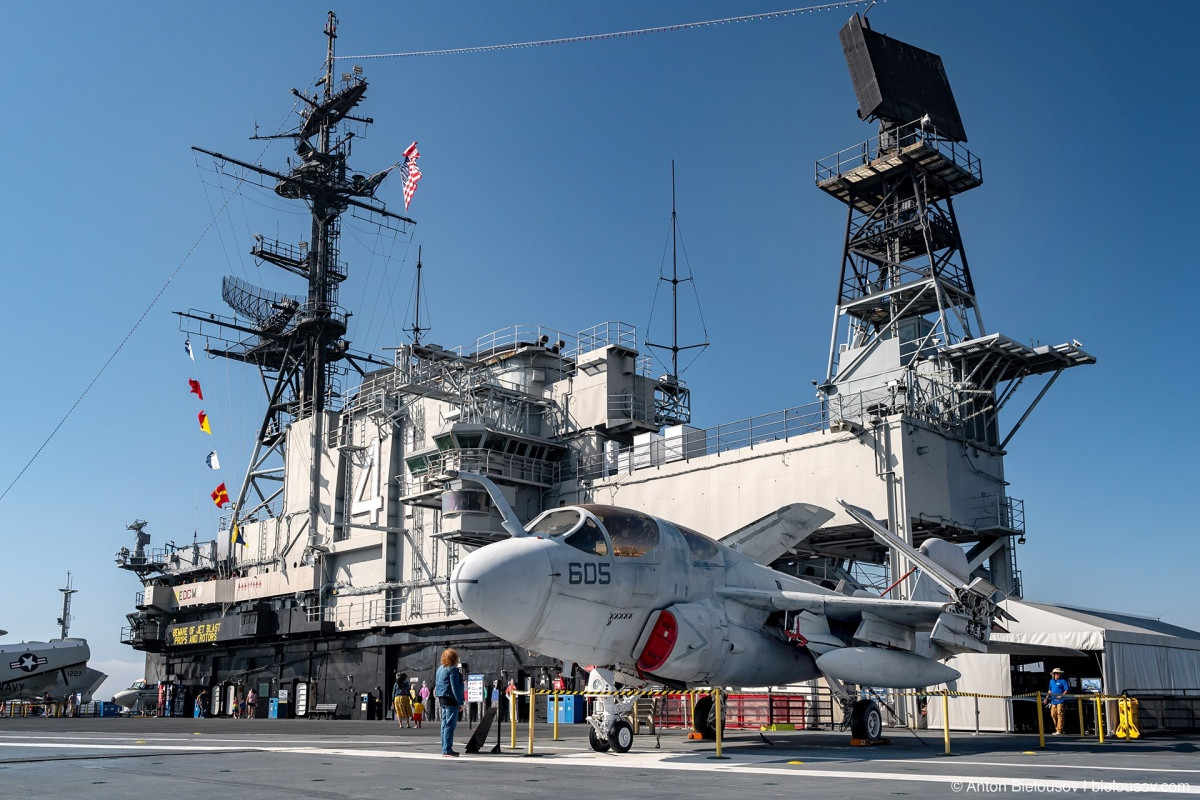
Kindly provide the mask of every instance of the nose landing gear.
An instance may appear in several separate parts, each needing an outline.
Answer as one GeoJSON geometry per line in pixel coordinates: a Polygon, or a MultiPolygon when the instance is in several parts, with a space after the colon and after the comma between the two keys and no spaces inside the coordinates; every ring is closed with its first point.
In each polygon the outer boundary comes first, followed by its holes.
{"type": "Polygon", "coordinates": [[[590,726],[589,735],[589,742],[592,748],[599,752],[606,752],[611,748],[614,753],[625,753],[631,749],[633,741],[632,727],[628,719],[634,703],[633,697],[619,698],[609,693],[616,691],[613,671],[609,669],[595,668],[590,672],[587,688],[589,692],[597,693],[598,708],[586,718],[590,726]]]}

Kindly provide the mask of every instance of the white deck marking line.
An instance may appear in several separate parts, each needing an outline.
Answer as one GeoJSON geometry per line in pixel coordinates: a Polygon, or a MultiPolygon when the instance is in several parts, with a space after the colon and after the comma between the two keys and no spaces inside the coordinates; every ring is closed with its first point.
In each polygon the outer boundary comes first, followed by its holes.
{"type": "MultiPolygon", "coordinates": [[[[857,780],[880,780],[892,782],[952,784],[952,788],[970,784],[1006,786],[1016,785],[1035,785],[1042,790],[1089,791],[1100,784],[1106,793],[1144,793],[1150,785],[1160,792],[1200,795],[1200,785],[1180,784],[1152,784],[1148,782],[1104,782],[984,775],[936,775],[887,772],[871,772],[808,768],[804,765],[788,765],[739,762],[731,759],[730,763],[712,763],[704,756],[686,756],[694,761],[665,763],[663,759],[677,758],[670,754],[648,754],[607,756],[598,753],[598,757],[565,756],[554,759],[553,766],[606,767],[621,763],[639,768],[672,771],[696,771],[800,777],[842,778],[857,780]]],[[[372,758],[442,759],[441,754],[335,748],[266,746],[252,749],[257,752],[372,758]]],[[[213,751],[251,750],[246,748],[181,745],[174,746],[49,743],[11,743],[0,747],[19,747],[110,750],[213,751]]],[[[465,763],[513,763],[510,756],[473,756],[465,763]]]]}

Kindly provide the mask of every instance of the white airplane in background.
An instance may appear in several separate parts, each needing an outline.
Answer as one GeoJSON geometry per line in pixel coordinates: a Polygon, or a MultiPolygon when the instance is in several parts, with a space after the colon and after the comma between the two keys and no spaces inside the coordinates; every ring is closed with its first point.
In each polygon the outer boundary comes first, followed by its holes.
{"type": "MultiPolygon", "coordinates": [[[[855,738],[879,738],[882,720],[878,706],[847,688],[851,684],[869,687],[918,688],[955,681],[961,673],[938,661],[958,653],[986,651],[994,617],[1006,615],[997,605],[999,591],[982,579],[970,581],[964,551],[945,540],[931,539],[915,550],[878,523],[867,511],[838,500],[849,515],[872,530],[877,540],[901,551],[922,570],[914,593],[934,600],[894,600],[871,595],[848,596],[765,566],[834,516],[830,511],[806,504],[790,505],[718,541],[644,512],[604,505],[566,506],[543,512],[524,527],[493,481],[474,473],[450,471],[442,478],[474,482],[486,488],[510,537],[468,553],[455,570],[450,581],[460,608],[477,624],[510,643],[571,663],[594,665],[587,684],[590,692],[611,692],[621,682],[657,683],[673,688],[788,684],[823,676],[844,707],[855,738]]],[[[593,748],[626,753],[632,743],[631,700],[603,695],[602,710],[588,717],[593,748]]],[[[696,703],[697,729],[710,738],[715,734],[715,708],[707,696],[696,703]]]]}
{"type": "Polygon", "coordinates": [[[108,676],[88,667],[86,663],[90,656],[90,649],[85,639],[68,638],[41,642],[0,643],[0,701],[40,699],[48,695],[54,700],[61,700],[71,693],[81,693],[83,702],[91,702],[93,693],[108,676]]]}
{"type": "Polygon", "coordinates": [[[136,711],[143,707],[156,706],[158,702],[158,685],[148,685],[144,679],[138,679],[128,688],[114,694],[112,700],[115,704],[132,711],[136,711]]]}

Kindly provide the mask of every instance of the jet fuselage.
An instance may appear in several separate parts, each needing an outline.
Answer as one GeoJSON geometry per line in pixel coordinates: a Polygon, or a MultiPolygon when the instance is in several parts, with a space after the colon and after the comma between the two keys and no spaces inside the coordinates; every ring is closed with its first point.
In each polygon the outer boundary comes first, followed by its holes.
{"type": "Polygon", "coordinates": [[[579,665],[617,665],[663,681],[687,685],[762,685],[795,682],[818,676],[813,654],[803,641],[789,640],[780,627],[765,624],[771,612],[721,594],[724,589],[829,593],[827,589],[770,569],[701,534],[641,512],[611,506],[587,505],[558,508],[544,513],[527,525],[528,535],[495,542],[467,555],[450,580],[460,607],[471,619],[497,636],[522,647],[579,665]]]}

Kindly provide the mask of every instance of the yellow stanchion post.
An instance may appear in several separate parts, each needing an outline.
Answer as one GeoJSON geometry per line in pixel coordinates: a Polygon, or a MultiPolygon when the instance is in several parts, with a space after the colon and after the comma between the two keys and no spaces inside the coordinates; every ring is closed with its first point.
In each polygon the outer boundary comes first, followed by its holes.
{"type": "Polygon", "coordinates": [[[534,730],[536,714],[536,696],[532,689],[532,678],[527,679],[527,694],[529,699],[528,718],[528,731],[527,756],[534,756],[534,730]]]}
{"type": "Polygon", "coordinates": [[[1083,698],[1076,698],[1076,703],[1078,712],[1079,732],[1079,737],[1083,738],[1085,734],[1084,715],[1082,708],[1083,706],[1083,698]]]}
{"type": "Polygon", "coordinates": [[[1102,706],[1101,697],[1097,696],[1095,700],[1097,719],[1097,728],[1099,740],[1099,743],[1104,743],[1104,726],[1102,714],[1102,706]]]}
{"type": "Polygon", "coordinates": [[[712,694],[714,706],[715,720],[716,751],[714,756],[709,758],[722,759],[726,758],[722,754],[722,739],[723,719],[721,698],[723,693],[719,687],[714,687],[712,694]]]}
{"type": "Polygon", "coordinates": [[[1039,742],[1039,748],[1045,748],[1045,737],[1042,698],[1041,692],[1037,690],[1036,695],[1039,742]]]}
{"type": "Polygon", "coordinates": [[[949,690],[945,689],[942,692],[942,710],[943,722],[944,744],[944,754],[951,755],[950,735],[948,705],[949,690]]]}
{"type": "Polygon", "coordinates": [[[517,727],[517,713],[516,709],[517,701],[517,692],[514,691],[507,694],[509,706],[510,726],[510,749],[515,749],[516,745],[517,727]]]}
{"type": "Polygon", "coordinates": [[[553,741],[561,741],[558,735],[558,726],[560,711],[560,698],[559,694],[556,690],[553,696],[553,741]]]}

